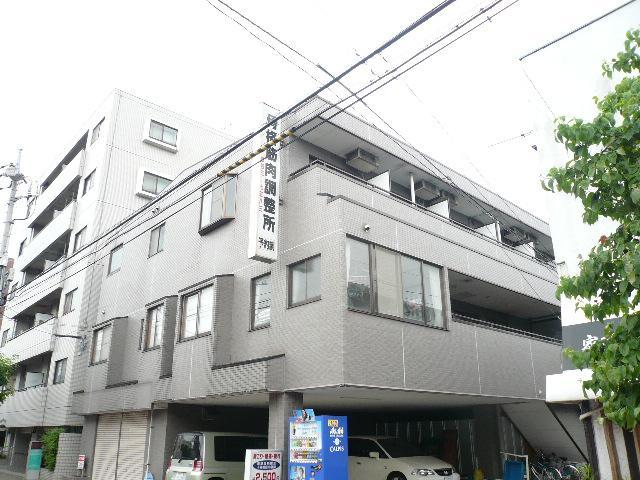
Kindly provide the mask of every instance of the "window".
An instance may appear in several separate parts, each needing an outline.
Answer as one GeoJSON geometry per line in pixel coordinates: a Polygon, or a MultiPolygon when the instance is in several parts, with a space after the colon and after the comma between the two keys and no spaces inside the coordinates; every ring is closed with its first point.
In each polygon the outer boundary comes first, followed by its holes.
{"type": "Polygon", "coordinates": [[[63,309],[63,315],[69,313],[74,310],[73,299],[74,301],[74,295],[77,289],[74,289],[66,294],[65,297],[63,309]]]}
{"type": "Polygon", "coordinates": [[[164,319],[164,305],[160,305],[148,310],[145,329],[145,349],[149,349],[160,346],[162,341],[162,335],[164,319]]]}
{"type": "Polygon", "coordinates": [[[119,271],[121,267],[123,250],[123,245],[119,245],[112,250],[110,254],[108,273],[110,274],[119,271]]]}
{"type": "Polygon", "coordinates": [[[110,345],[111,341],[111,327],[110,325],[94,331],[93,336],[93,344],[91,358],[91,363],[94,364],[102,362],[107,360],[109,356],[110,345]]]}
{"type": "Polygon", "coordinates": [[[182,339],[194,337],[211,331],[212,327],[213,313],[213,287],[209,286],[189,295],[184,297],[182,304],[182,314],[181,337],[182,339]]]}
{"type": "Polygon", "coordinates": [[[201,233],[209,231],[219,225],[227,222],[231,220],[235,217],[237,180],[235,175],[225,175],[221,182],[206,188],[202,191],[200,229],[201,233]]]}
{"type": "Polygon", "coordinates": [[[417,323],[438,327],[444,327],[444,312],[443,308],[441,268],[378,246],[368,244],[348,237],[346,247],[347,279],[347,300],[349,308],[361,311],[377,313],[407,320],[417,323]],[[375,289],[372,287],[372,278],[376,278],[375,289]],[[375,273],[370,267],[375,263],[375,273]],[[376,263],[371,262],[373,256],[376,263]]]}
{"type": "Polygon", "coordinates": [[[369,312],[371,311],[371,282],[369,265],[370,261],[369,256],[369,248],[367,244],[362,242],[357,241],[351,238],[347,238],[346,251],[347,279],[348,284],[347,289],[348,307],[369,312]]]}
{"type": "Polygon", "coordinates": [[[8,340],[9,329],[2,331],[2,337],[0,345],[0,347],[4,347],[8,340]]]}
{"type": "Polygon", "coordinates": [[[145,171],[143,174],[142,191],[149,194],[156,195],[166,188],[170,184],[171,180],[149,172],[145,171]]]}
{"type": "Polygon", "coordinates": [[[369,458],[371,452],[376,452],[379,454],[379,458],[385,459],[388,458],[387,454],[383,451],[377,443],[372,440],[368,439],[360,438],[348,438],[348,448],[349,456],[358,457],[362,457],[369,458]]]}
{"type": "Polygon", "coordinates": [[[97,141],[100,135],[100,131],[101,127],[104,121],[104,118],[93,128],[91,138],[91,145],[97,141]]]}
{"type": "Polygon", "coordinates": [[[66,371],[67,358],[56,361],[55,364],[54,373],[53,384],[59,384],[64,383],[66,371]]]}
{"type": "Polygon", "coordinates": [[[162,251],[163,250],[164,242],[165,224],[163,224],[151,230],[150,235],[149,256],[152,256],[162,251]]]}
{"type": "Polygon", "coordinates": [[[271,274],[267,274],[252,280],[252,302],[253,306],[252,319],[252,328],[257,328],[269,325],[271,316],[270,315],[271,303],[272,297],[271,274]]]}
{"type": "Polygon", "coordinates": [[[80,231],[75,234],[73,253],[75,253],[83,247],[85,242],[86,227],[83,227],[80,231]]]}
{"type": "Polygon", "coordinates": [[[24,247],[26,243],[26,239],[24,239],[19,245],[19,249],[18,256],[19,256],[23,253],[24,247]]]}
{"type": "Polygon", "coordinates": [[[86,177],[85,177],[83,185],[83,191],[82,195],[84,196],[88,191],[92,189],[94,183],[95,175],[95,170],[94,170],[86,177]]]}
{"type": "Polygon", "coordinates": [[[254,436],[228,435],[216,435],[214,438],[214,444],[215,460],[219,462],[242,462],[246,454],[246,450],[251,449],[266,449],[268,446],[267,438],[254,436]]]}
{"type": "Polygon", "coordinates": [[[153,120],[152,119],[150,123],[149,136],[150,138],[167,144],[176,147],[177,143],[178,130],[153,120]]]}
{"type": "Polygon", "coordinates": [[[320,257],[319,255],[289,266],[289,306],[293,306],[317,300],[321,298],[320,285],[320,257]]]}
{"type": "Polygon", "coordinates": [[[174,446],[174,450],[172,456],[173,459],[188,460],[194,460],[201,459],[201,446],[203,442],[203,435],[195,433],[182,433],[177,436],[174,446]]]}

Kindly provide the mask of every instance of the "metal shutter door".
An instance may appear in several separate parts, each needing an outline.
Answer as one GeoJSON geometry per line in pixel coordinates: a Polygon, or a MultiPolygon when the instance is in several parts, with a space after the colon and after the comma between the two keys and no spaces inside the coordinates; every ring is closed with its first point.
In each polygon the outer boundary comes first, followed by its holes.
{"type": "Polygon", "coordinates": [[[123,413],[122,426],[120,433],[120,443],[117,467],[117,480],[142,480],[144,472],[145,462],[145,452],[147,441],[148,412],[123,413]]]}
{"type": "Polygon", "coordinates": [[[96,439],[93,466],[93,480],[114,480],[116,471],[116,462],[121,422],[121,414],[99,415],[96,439]]]}

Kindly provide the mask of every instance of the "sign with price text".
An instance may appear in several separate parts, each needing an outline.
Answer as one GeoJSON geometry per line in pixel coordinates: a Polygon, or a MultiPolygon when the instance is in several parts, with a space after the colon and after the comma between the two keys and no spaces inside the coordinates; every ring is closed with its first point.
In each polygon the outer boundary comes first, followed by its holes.
{"type": "Polygon", "coordinates": [[[244,480],[281,480],[282,462],[282,451],[276,450],[246,450],[244,476],[244,480]]]}

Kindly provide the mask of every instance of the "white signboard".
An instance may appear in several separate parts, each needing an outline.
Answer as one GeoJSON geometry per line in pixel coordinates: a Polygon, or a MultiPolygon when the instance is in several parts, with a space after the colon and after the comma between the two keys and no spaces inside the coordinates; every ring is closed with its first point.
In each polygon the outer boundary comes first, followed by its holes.
{"type": "Polygon", "coordinates": [[[244,480],[281,480],[282,462],[282,451],[276,450],[246,450],[244,474],[244,480]]]}
{"type": "MultiPolygon", "coordinates": [[[[279,202],[279,181],[280,173],[279,152],[280,144],[276,144],[265,151],[251,167],[251,189],[249,227],[248,258],[270,263],[277,259],[278,220],[279,202]]],[[[275,138],[279,133],[280,122],[276,122],[263,132],[256,143],[256,149],[275,138]]],[[[267,122],[276,117],[267,114],[267,122]]]]}

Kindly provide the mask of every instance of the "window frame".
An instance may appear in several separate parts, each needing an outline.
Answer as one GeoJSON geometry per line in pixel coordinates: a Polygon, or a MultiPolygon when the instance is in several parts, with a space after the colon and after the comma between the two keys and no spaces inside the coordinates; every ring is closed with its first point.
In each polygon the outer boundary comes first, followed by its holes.
{"type": "Polygon", "coordinates": [[[166,222],[163,222],[150,230],[149,244],[148,257],[149,258],[160,253],[164,251],[164,247],[166,226],[166,222]],[[155,247],[155,251],[152,252],[153,240],[153,232],[157,230],[159,231],[155,247]]]}
{"type": "MultiPolygon", "coordinates": [[[[142,352],[158,349],[162,347],[164,340],[164,331],[166,315],[166,306],[164,302],[161,302],[148,307],[146,316],[144,320],[144,326],[142,348],[142,352]],[[151,313],[160,309],[162,310],[162,318],[160,322],[160,326],[161,330],[159,342],[155,343],[156,338],[155,334],[153,337],[153,345],[150,344],[150,337],[151,313]]],[[[156,317],[156,326],[158,322],[156,317]]],[[[157,331],[155,328],[154,333],[157,331]]]]}
{"type": "MultiPolygon", "coordinates": [[[[363,243],[367,245],[369,249],[369,266],[370,286],[371,290],[369,311],[348,306],[348,297],[347,300],[347,308],[349,311],[371,315],[435,329],[448,331],[451,320],[451,315],[450,298],[447,287],[448,279],[447,268],[424,260],[354,236],[347,235],[347,239],[355,240],[363,243]],[[421,321],[380,312],[378,302],[378,267],[376,259],[376,251],[377,247],[393,253],[396,257],[395,263],[401,262],[402,257],[414,260],[420,262],[420,274],[422,290],[422,313],[423,321],[421,321]],[[440,279],[440,288],[442,307],[442,326],[428,324],[426,321],[427,297],[424,281],[425,276],[424,264],[439,269],[440,279]]],[[[402,270],[399,271],[400,289],[400,293],[403,294],[402,274],[402,270]]]]}
{"type": "Polygon", "coordinates": [[[123,250],[124,244],[119,244],[110,251],[108,268],[107,275],[111,275],[116,273],[120,271],[122,267],[122,259],[120,260],[120,264],[117,269],[113,270],[112,269],[112,263],[114,251],[115,252],[119,250],[123,253],[123,250]]]}
{"type": "Polygon", "coordinates": [[[93,330],[92,337],[92,344],[90,356],[90,366],[104,363],[108,361],[110,356],[111,338],[109,338],[108,347],[109,345],[109,350],[106,354],[106,357],[103,356],[105,341],[105,331],[109,330],[107,331],[110,336],[112,333],[112,325],[113,324],[109,323],[93,330]],[[102,335],[100,345],[100,358],[95,361],[96,345],[97,345],[96,338],[99,332],[102,332],[102,335]]]}
{"type": "Polygon", "coordinates": [[[74,301],[75,292],[79,289],[75,288],[66,293],[64,297],[63,310],[62,315],[65,315],[74,311],[75,310],[74,303],[73,299],[74,301]],[[67,307],[68,299],[70,299],[69,304],[70,302],[70,307],[68,310],[67,307]]]}
{"type": "Polygon", "coordinates": [[[251,290],[250,297],[251,301],[250,326],[250,331],[260,330],[271,326],[271,311],[273,307],[273,283],[271,280],[271,295],[269,307],[270,311],[269,317],[269,321],[259,325],[256,325],[256,283],[257,281],[266,277],[272,277],[272,272],[267,272],[251,279],[251,290]]]}
{"type": "Polygon", "coordinates": [[[62,384],[65,382],[66,372],[67,361],[67,357],[60,359],[55,361],[54,365],[54,369],[52,383],[53,385],[62,384]],[[61,380],[58,379],[59,369],[59,365],[62,365],[61,369],[62,371],[61,380]]]}
{"type": "Polygon", "coordinates": [[[74,254],[84,247],[85,245],[85,238],[87,227],[86,225],[78,231],[76,233],[74,236],[74,240],[73,253],[74,254]],[[80,245],[78,245],[78,239],[80,239],[81,240],[80,245]]]}
{"type": "Polygon", "coordinates": [[[214,313],[215,303],[215,298],[214,283],[212,282],[207,284],[199,285],[181,294],[180,299],[180,314],[178,334],[178,342],[187,341],[207,336],[214,335],[214,323],[215,317],[214,313]],[[201,298],[202,292],[208,288],[212,288],[212,301],[211,324],[209,330],[202,332],[197,331],[200,318],[201,298]],[[185,336],[185,328],[187,299],[197,295],[198,299],[197,310],[195,322],[195,335],[185,336]]]}
{"type": "Polygon", "coordinates": [[[101,131],[101,128],[105,119],[105,117],[103,117],[93,128],[92,130],[90,142],[90,146],[94,144],[95,142],[99,140],[101,131]]]}
{"type": "Polygon", "coordinates": [[[163,180],[167,181],[167,187],[171,183],[171,179],[162,175],[152,172],[148,170],[142,170],[142,173],[140,187],[140,192],[145,195],[153,196],[154,197],[158,195],[163,191],[166,186],[161,190],[158,190],[158,181],[163,180]],[[148,175],[152,177],[155,184],[155,191],[144,190],[144,183],[145,175],[148,175]]]}
{"type": "Polygon", "coordinates": [[[0,347],[4,347],[9,340],[9,336],[10,328],[6,328],[8,329],[3,330],[0,342],[0,347]]]}
{"type": "Polygon", "coordinates": [[[180,129],[171,126],[163,122],[154,119],[150,117],[146,118],[143,134],[143,142],[147,143],[170,152],[172,153],[176,153],[180,147],[181,137],[180,129]],[[153,123],[162,126],[162,137],[164,137],[165,128],[175,130],[176,134],[176,140],[175,145],[165,141],[151,136],[151,130],[153,123]]]}
{"type": "Polygon", "coordinates": [[[150,139],[157,141],[175,148],[177,148],[178,140],[178,129],[156,120],[150,119],[148,135],[150,139]],[[176,141],[173,143],[169,142],[164,139],[164,134],[166,129],[175,131],[175,135],[176,141]],[[161,138],[157,138],[151,135],[151,128],[154,124],[161,127],[162,133],[161,138]]]}
{"type": "Polygon", "coordinates": [[[292,308],[322,300],[321,289],[322,291],[322,277],[321,254],[319,253],[296,262],[292,263],[287,266],[287,308],[292,308]],[[293,302],[293,268],[303,263],[305,264],[305,298],[308,282],[306,281],[308,273],[307,262],[318,258],[320,263],[320,269],[319,273],[320,277],[320,293],[314,297],[306,298],[304,300],[297,302],[293,302]]]}
{"type": "Polygon", "coordinates": [[[236,174],[225,174],[220,182],[214,182],[209,184],[201,189],[200,201],[199,224],[199,233],[203,235],[224,224],[236,218],[238,178],[236,174]],[[213,191],[217,188],[222,188],[222,206],[220,215],[216,214],[216,218],[212,220],[214,211],[213,208],[214,200],[213,191]],[[209,215],[209,222],[204,225],[202,216],[205,203],[205,198],[206,192],[211,189],[211,195],[209,215]],[[233,207],[230,209],[227,202],[230,188],[233,188],[233,207]]]}
{"type": "Polygon", "coordinates": [[[82,197],[84,197],[87,193],[93,189],[96,171],[96,169],[92,171],[84,178],[83,182],[83,186],[82,197]]]}

